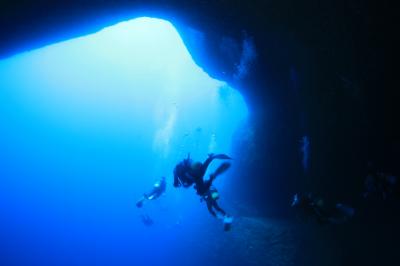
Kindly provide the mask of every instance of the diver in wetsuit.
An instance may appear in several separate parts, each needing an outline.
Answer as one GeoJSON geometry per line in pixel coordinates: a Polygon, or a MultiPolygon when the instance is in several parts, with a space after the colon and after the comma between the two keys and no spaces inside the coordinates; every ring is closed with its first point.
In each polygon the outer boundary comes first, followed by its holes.
{"type": "Polygon", "coordinates": [[[352,207],[339,203],[330,206],[326,204],[322,198],[314,196],[311,192],[306,194],[295,194],[292,202],[291,206],[297,209],[302,211],[306,217],[314,217],[318,223],[323,224],[341,224],[347,221],[354,216],[355,211],[352,207]]]}
{"type": "Polygon", "coordinates": [[[210,163],[215,159],[231,159],[230,157],[224,154],[209,154],[207,159],[203,163],[199,162],[195,162],[191,159],[189,153],[188,157],[181,162],[176,165],[173,172],[174,176],[174,184],[173,182],[174,187],[178,187],[182,186],[186,188],[191,186],[195,183],[201,182],[205,174],[210,163]]]}
{"type": "Polygon", "coordinates": [[[216,211],[222,215],[222,216],[226,216],[226,212],[218,205],[217,200],[219,199],[219,195],[218,190],[212,187],[209,190],[202,198],[202,200],[205,200],[208,209],[211,214],[215,217],[217,217],[217,213],[214,211],[216,211]]]}
{"type": "Polygon", "coordinates": [[[373,197],[378,198],[385,200],[393,196],[399,196],[400,187],[398,177],[391,174],[380,172],[373,172],[368,174],[364,182],[365,190],[364,195],[363,193],[364,198],[369,198],[373,197]]]}
{"type": "Polygon", "coordinates": [[[174,186],[177,187],[182,186],[187,188],[194,184],[194,187],[198,195],[206,202],[208,210],[213,216],[218,218],[216,211],[221,215],[224,221],[224,227],[226,231],[230,229],[230,225],[232,222],[232,217],[228,216],[224,210],[218,205],[217,201],[219,197],[218,191],[211,185],[217,176],[225,172],[230,167],[230,163],[225,162],[220,165],[214,173],[210,174],[209,179],[205,180],[204,176],[209,165],[214,159],[231,159],[230,157],[224,154],[209,154],[208,158],[203,163],[199,162],[193,162],[189,156],[175,167],[174,172],[174,186]]]}
{"type": "Polygon", "coordinates": [[[190,157],[190,154],[188,154],[188,157],[181,162],[176,165],[173,171],[174,179],[173,187],[178,187],[182,186],[186,188],[191,186],[194,182],[193,177],[189,174],[193,161],[190,157]]]}
{"type": "Polygon", "coordinates": [[[148,193],[144,193],[144,195],[137,201],[136,205],[139,209],[140,208],[142,207],[145,200],[153,200],[158,198],[165,192],[166,188],[166,182],[165,177],[161,177],[161,179],[155,183],[152,190],[148,193]]]}
{"type": "Polygon", "coordinates": [[[203,197],[209,193],[211,192],[212,186],[213,181],[215,180],[217,176],[223,173],[227,170],[229,169],[231,164],[227,162],[223,162],[217,169],[214,173],[210,174],[210,176],[208,180],[204,180],[204,174],[201,178],[199,177],[194,179],[194,183],[195,183],[194,187],[198,195],[202,196],[203,197]]]}

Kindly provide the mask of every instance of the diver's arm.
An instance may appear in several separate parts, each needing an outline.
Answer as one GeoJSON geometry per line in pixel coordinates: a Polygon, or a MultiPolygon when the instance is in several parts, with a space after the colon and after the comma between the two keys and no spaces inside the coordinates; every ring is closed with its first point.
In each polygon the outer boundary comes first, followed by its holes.
{"type": "Polygon", "coordinates": [[[136,205],[139,209],[140,208],[142,207],[144,202],[146,198],[144,196],[142,197],[136,202],[136,205]]]}
{"type": "Polygon", "coordinates": [[[212,203],[208,200],[206,200],[206,202],[208,210],[212,216],[213,215],[215,217],[216,217],[216,213],[215,212],[212,208],[212,203]]]}
{"type": "Polygon", "coordinates": [[[226,215],[226,213],[218,204],[216,200],[214,200],[212,204],[213,204],[214,208],[224,216],[226,215]]]}
{"type": "Polygon", "coordinates": [[[208,191],[212,185],[212,183],[215,178],[211,178],[213,177],[210,175],[210,179],[209,179],[205,181],[204,182],[202,188],[203,186],[204,191],[208,191]]]}

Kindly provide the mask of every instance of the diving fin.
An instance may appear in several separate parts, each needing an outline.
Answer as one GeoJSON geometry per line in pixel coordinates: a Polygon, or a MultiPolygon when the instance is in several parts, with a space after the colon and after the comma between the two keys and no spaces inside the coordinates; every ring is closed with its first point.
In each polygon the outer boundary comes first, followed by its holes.
{"type": "Polygon", "coordinates": [[[217,155],[212,155],[213,159],[227,159],[232,160],[232,158],[225,154],[215,154],[217,155]]]}
{"type": "Polygon", "coordinates": [[[229,216],[225,216],[223,220],[224,227],[224,231],[230,231],[233,220],[233,217],[229,216]]]}
{"type": "Polygon", "coordinates": [[[221,164],[216,170],[213,174],[214,177],[216,177],[221,174],[223,173],[230,168],[231,164],[227,162],[225,162],[221,164]]]}

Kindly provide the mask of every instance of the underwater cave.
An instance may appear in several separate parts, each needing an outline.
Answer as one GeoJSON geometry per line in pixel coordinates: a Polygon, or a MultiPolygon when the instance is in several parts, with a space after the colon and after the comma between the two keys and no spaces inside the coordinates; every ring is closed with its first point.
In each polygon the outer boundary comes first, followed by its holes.
{"type": "MultiPolygon", "coordinates": [[[[393,55],[391,12],[369,1],[327,2],[317,4],[294,1],[117,1],[49,1],[29,2],[16,0],[0,4],[0,249],[0,265],[358,265],[397,265],[398,257],[390,240],[398,235],[398,199],[365,200],[363,196],[364,180],[371,168],[399,177],[400,151],[397,96],[393,89],[393,55]],[[220,220],[211,216],[193,188],[176,188],[172,185],[174,166],[188,156],[201,162],[211,153],[230,154],[232,167],[216,179],[221,205],[234,218],[231,230],[225,233],[220,220]],[[299,219],[290,204],[294,193],[312,192],[330,200],[355,207],[355,215],[349,222],[334,225],[299,219]],[[137,209],[135,203],[163,175],[168,180],[165,194],[137,209]]],[[[218,170],[218,162],[212,162],[207,174],[218,170]]]]}

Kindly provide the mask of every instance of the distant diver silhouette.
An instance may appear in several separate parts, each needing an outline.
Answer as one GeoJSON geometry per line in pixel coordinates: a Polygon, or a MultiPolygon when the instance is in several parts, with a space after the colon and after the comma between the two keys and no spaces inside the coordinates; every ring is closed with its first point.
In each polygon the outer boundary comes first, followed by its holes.
{"type": "Polygon", "coordinates": [[[165,193],[166,189],[166,181],[164,175],[161,179],[154,184],[152,189],[150,192],[146,193],[144,193],[142,197],[137,201],[136,206],[139,208],[143,207],[143,205],[144,201],[149,200],[153,200],[158,198],[163,194],[165,193]]]}
{"type": "Polygon", "coordinates": [[[144,225],[148,226],[152,226],[154,223],[154,222],[150,217],[150,216],[146,214],[142,214],[144,215],[141,215],[141,219],[144,225]]]}
{"type": "Polygon", "coordinates": [[[314,217],[318,223],[323,224],[341,224],[346,222],[354,216],[355,211],[352,207],[339,203],[332,205],[327,205],[323,199],[315,196],[311,193],[304,194],[295,194],[292,202],[291,206],[299,210],[304,214],[306,218],[310,217],[314,217]]]}

